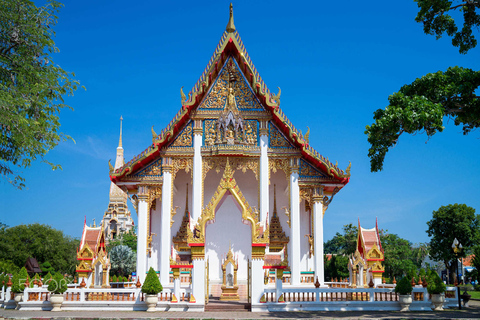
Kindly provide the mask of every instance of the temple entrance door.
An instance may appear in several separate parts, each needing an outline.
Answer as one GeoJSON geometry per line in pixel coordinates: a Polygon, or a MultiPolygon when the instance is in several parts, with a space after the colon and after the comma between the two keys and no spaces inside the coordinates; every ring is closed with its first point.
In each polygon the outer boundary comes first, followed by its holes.
{"type": "Polygon", "coordinates": [[[242,220],[242,209],[234,197],[227,191],[219,202],[215,209],[215,219],[209,221],[206,227],[205,238],[205,256],[208,261],[208,288],[209,300],[213,299],[218,300],[225,300],[226,290],[221,286],[229,285],[223,282],[227,280],[230,273],[233,277],[232,280],[238,284],[238,292],[226,294],[236,296],[230,300],[242,301],[246,302],[248,299],[248,259],[251,255],[252,238],[251,234],[251,226],[246,224],[242,220]],[[223,267],[228,267],[228,264],[223,266],[228,259],[228,254],[231,248],[231,258],[232,264],[237,270],[236,272],[232,271],[225,272],[225,280],[223,267]]]}

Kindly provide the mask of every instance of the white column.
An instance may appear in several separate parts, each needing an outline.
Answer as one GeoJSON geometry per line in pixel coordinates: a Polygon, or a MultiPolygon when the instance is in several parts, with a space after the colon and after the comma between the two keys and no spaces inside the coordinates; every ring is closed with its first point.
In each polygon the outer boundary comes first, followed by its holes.
{"type": "Polygon", "coordinates": [[[147,200],[146,187],[140,187],[142,193],[138,195],[138,219],[137,242],[137,256],[136,273],[139,278],[142,285],[146,277],[147,267],[147,229],[148,207],[147,200]]]}
{"type": "Polygon", "coordinates": [[[263,224],[267,218],[267,214],[269,210],[269,186],[268,159],[268,135],[263,133],[260,137],[260,145],[261,149],[260,162],[260,220],[263,224]]]}
{"type": "Polygon", "coordinates": [[[199,125],[196,122],[196,128],[194,128],[194,140],[193,142],[194,146],[193,169],[193,183],[192,198],[193,204],[192,213],[192,219],[195,224],[201,215],[202,195],[202,157],[201,153],[202,139],[202,133],[197,126],[200,126],[201,130],[201,121],[199,125]]]}
{"type": "Polygon", "coordinates": [[[260,258],[252,258],[251,279],[251,301],[252,305],[260,305],[260,300],[264,292],[264,274],[263,270],[264,260],[260,258]]]}
{"type": "Polygon", "coordinates": [[[163,180],[162,191],[161,222],[160,247],[161,245],[160,256],[160,264],[159,268],[160,274],[160,280],[163,285],[168,285],[169,283],[170,262],[171,244],[171,231],[170,227],[171,215],[171,205],[172,185],[171,162],[171,158],[163,158],[163,180]]]}
{"type": "Polygon", "coordinates": [[[291,233],[290,242],[291,244],[289,252],[290,259],[291,273],[291,285],[300,285],[300,260],[301,262],[300,253],[301,249],[300,242],[300,206],[298,174],[298,159],[292,159],[292,171],[290,175],[290,199],[291,211],[290,215],[291,221],[291,233]]]}
{"type": "Polygon", "coordinates": [[[192,292],[197,304],[205,304],[205,258],[193,258],[192,281],[192,292]]]}
{"type": "Polygon", "coordinates": [[[275,279],[276,299],[277,303],[279,299],[283,292],[283,269],[276,269],[275,279]]]}
{"type": "Polygon", "coordinates": [[[323,226],[323,204],[322,193],[318,191],[314,193],[313,202],[313,210],[314,236],[314,260],[315,282],[317,278],[321,286],[324,286],[324,253],[323,226]]]}
{"type": "Polygon", "coordinates": [[[181,300],[180,289],[180,277],[174,277],[174,294],[177,299],[177,301],[179,301],[181,300]]]}

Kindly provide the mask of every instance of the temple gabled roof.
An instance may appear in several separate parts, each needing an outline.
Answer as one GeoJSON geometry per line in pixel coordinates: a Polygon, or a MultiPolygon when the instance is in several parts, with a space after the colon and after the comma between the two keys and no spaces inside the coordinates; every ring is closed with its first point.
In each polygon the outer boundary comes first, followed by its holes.
{"type": "Polygon", "coordinates": [[[367,253],[375,246],[383,253],[383,249],[381,243],[378,227],[378,221],[376,221],[375,227],[370,229],[366,229],[360,226],[360,221],[358,221],[358,228],[357,249],[363,258],[365,258],[367,253]]]}
{"type": "Polygon", "coordinates": [[[149,147],[121,167],[110,171],[110,177],[113,182],[117,182],[127,175],[132,175],[151,163],[159,157],[161,149],[171,144],[189,121],[192,113],[196,111],[220,74],[224,65],[229,58],[233,57],[237,65],[262,106],[271,116],[271,120],[294,147],[298,148],[303,158],[310,164],[333,179],[335,183],[347,184],[350,176],[350,166],[344,171],[321,155],[309,145],[308,134],[304,135],[296,129],[280,108],[280,93],[272,94],[265,84],[252,62],[238,33],[234,27],[232,8],[230,8],[230,19],[213,55],[196,84],[188,94],[188,98],[182,92],[182,106],[168,126],[157,135],[152,129],[154,135],[152,143],[149,147]]]}
{"type": "Polygon", "coordinates": [[[103,228],[102,226],[97,227],[93,226],[94,227],[87,226],[86,222],[85,220],[81,240],[80,238],[80,243],[78,251],[81,251],[86,244],[92,251],[96,255],[101,247],[105,251],[104,235],[103,228]]]}

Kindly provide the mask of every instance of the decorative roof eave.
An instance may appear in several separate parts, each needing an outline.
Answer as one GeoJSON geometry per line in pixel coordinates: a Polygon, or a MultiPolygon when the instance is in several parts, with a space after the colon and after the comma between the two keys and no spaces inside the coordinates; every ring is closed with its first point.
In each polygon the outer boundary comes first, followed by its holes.
{"type": "Polygon", "coordinates": [[[309,162],[341,183],[345,185],[349,182],[351,162],[345,171],[338,168],[312,148],[302,135],[293,125],[280,108],[279,95],[272,95],[254,66],[237,31],[229,32],[225,30],[213,55],[201,76],[186,98],[182,90],[182,107],[165,129],[155,137],[152,145],[118,169],[110,171],[110,180],[116,183],[123,177],[139,170],[159,156],[160,150],[172,140],[190,118],[190,114],[200,103],[221,70],[224,60],[231,54],[238,60],[246,78],[249,82],[258,98],[270,112],[276,125],[280,127],[284,133],[301,151],[302,156],[309,162]]]}

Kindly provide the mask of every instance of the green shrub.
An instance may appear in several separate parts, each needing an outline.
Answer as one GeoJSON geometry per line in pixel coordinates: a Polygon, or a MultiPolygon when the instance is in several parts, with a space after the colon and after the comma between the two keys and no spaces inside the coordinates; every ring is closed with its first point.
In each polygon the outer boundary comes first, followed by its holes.
{"type": "Polygon", "coordinates": [[[411,279],[410,281],[407,277],[403,277],[397,284],[395,288],[395,292],[400,294],[401,295],[406,295],[411,294],[412,290],[411,279]]]}
{"type": "Polygon", "coordinates": [[[68,289],[67,284],[67,282],[62,274],[58,272],[55,275],[49,282],[48,285],[48,291],[55,294],[62,294],[68,289]]]}
{"type": "Polygon", "coordinates": [[[428,280],[427,290],[429,294],[440,294],[444,293],[446,289],[446,285],[444,284],[442,280],[436,272],[433,272],[428,280]]]}
{"type": "Polygon", "coordinates": [[[12,279],[12,286],[11,291],[15,293],[20,293],[24,292],[25,287],[25,283],[27,279],[30,281],[30,279],[26,270],[23,266],[18,273],[14,274],[13,278],[12,279]]]}
{"type": "Polygon", "coordinates": [[[150,268],[147,275],[143,285],[142,286],[142,292],[146,294],[157,294],[163,290],[163,288],[157,275],[155,271],[151,266],[150,268]]]}
{"type": "Polygon", "coordinates": [[[114,283],[119,281],[118,280],[118,279],[116,275],[114,275],[113,278],[112,277],[114,283]]]}
{"type": "Polygon", "coordinates": [[[9,278],[8,274],[4,273],[2,274],[0,274],[0,288],[2,288],[3,287],[6,291],[7,286],[8,285],[6,285],[9,279],[9,278]]]}
{"type": "Polygon", "coordinates": [[[128,282],[128,279],[125,275],[123,278],[123,282],[128,282]]]}
{"type": "Polygon", "coordinates": [[[476,284],[474,287],[475,291],[480,291],[480,284],[476,284]]]}

